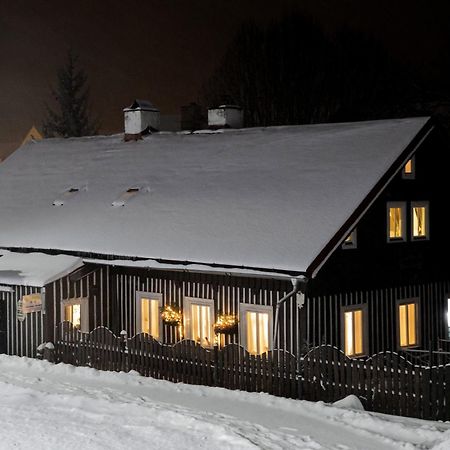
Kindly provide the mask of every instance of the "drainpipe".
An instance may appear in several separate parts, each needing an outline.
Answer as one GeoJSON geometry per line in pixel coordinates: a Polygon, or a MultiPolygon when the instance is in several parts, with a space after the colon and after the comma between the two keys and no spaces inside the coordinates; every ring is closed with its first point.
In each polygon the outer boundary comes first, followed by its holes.
{"type": "Polygon", "coordinates": [[[306,284],[307,280],[306,276],[301,276],[296,278],[292,278],[291,280],[293,287],[292,291],[291,291],[283,297],[277,301],[275,314],[274,329],[273,348],[275,349],[277,344],[278,336],[279,309],[282,304],[295,295],[301,290],[302,285],[306,284]]]}

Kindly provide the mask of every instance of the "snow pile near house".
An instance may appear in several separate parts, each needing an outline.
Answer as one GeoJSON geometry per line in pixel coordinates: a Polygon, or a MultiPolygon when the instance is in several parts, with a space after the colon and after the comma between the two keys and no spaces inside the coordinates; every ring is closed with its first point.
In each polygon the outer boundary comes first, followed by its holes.
{"type": "Polygon", "coordinates": [[[333,406],[336,407],[346,409],[351,409],[355,410],[364,411],[364,408],[361,402],[357,396],[353,395],[350,395],[346,397],[333,403],[333,406]]]}
{"type": "Polygon", "coordinates": [[[414,448],[444,450],[450,446],[450,424],[439,423],[336,408],[321,402],[315,403],[278,398],[269,395],[171,383],[142,377],[135,373],[112,373],[64,365],[53,365],[44,361],[0,355],[0,448],[39,449],[124,449],[128,448],[201,449],[244,449],[248,448],[281,449],[359,449],[369,450],[410,449],[414,448]]]}

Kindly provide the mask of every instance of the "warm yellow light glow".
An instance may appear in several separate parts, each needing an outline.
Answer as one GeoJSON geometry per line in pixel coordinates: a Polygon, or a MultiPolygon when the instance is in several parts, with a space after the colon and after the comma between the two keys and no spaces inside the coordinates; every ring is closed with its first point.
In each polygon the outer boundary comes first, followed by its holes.
{"type": "Polygon", "coordinates": [[[426,208],[423,206],[419,207],[413,207],[413,237],[426,237],[426,208]]]}
{"type": "Polygon", "coordinates": [[[410,303],[406,304],[399,305],[399,326],[400,346],[405,347],[415,345],[417,345],[416,326],[416,303],[410,303]]]}
{"type": "Polygon", "coordinates": [[[159,339],[159,300],[153,299],[141,298],[141,332],[146,333],[152,336],[156,339],[159,339]]]}
{"type": "Polygon", "coordinates": [[[389,238],[394,239],[403,237],[402,220],[402,207],[389,207],[389,238]]]}
{"type": "Polygon", "coordinates": [[[348,244],[354,243],[353,242],[353,233],[350,233],[347,237],[344,242],[348,244]]]}
{"type": "Polygon", "coordinates": [[[79,329],[81,325],[81,305],[79,304],[72,304],[70,305],[66,305],[64,309],[65,313],[65,320],[71,322],[75,328],[79,329]]]}
{"type": "Polygon", "coordinates": [[[264,353],[269,351],[269,313],[253,312],[249,311],[246,313],[247,337],[247,351],[250,353],[255,355],[264,353]]]}
{"type": "Polygon", "coordinates": [[[208,347],[212,346],[213,341],[211,334],[211,325],[210,314],[211,310],[210,306],[205,305],[191,304],[191,335],[192,339],[203,346],[208,347]]]}
{"type": "Polygon", "coordinates": [[[348,311],[344,313],[344,350],[346,355],[349,356],[361,355],[364,352],[363,347],[363,310],[355,310],[353,311],[348,311]]]}
{"type": "Polygon", "coordinates": [[[161,317],[165,324],[170,325],[176,325],[181,326],[182,320],[182,315],[178,310],[177,308],[170,305],[165,305],[161,313],[161,317]]]}
{"type": "Polygon", "coordinates": [[[407,174],[412,174],[413,170],[412,159],[408,160],[404,167],[404,173],[407,174]]]}

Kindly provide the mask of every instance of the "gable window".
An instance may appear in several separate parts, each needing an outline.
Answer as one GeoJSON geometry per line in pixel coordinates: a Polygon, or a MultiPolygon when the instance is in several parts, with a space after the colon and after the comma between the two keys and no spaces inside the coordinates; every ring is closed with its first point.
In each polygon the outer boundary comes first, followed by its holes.
{"type": "Polygon", "coordinates": [[[412,299],[404,301],[398,302],[397,308],[398,320],[398,325],[399,347],[408,347],[417,346],[419,341],[418,336],[418,299],[412,299]]]}
{"type": "Polygon", "coordinates": [[[242,344],[250,354],[259,355],[267,352],[272,349],[273,339],[273,309],[269,306],[260,306],[256,305],[240,304],[240,321],[241,333],[240,335],[242,344]]]}
{"type": "Polygon", "coordinates": [[[351,249],[357,248],[357,234],[356,227],[346,238],[343,243],[342,246],[343,249],[351,249]]]}
{"type": "Polygon", "coordinates": [[[406,237],[406,209],[405,202],[387,202],[387,236],[388,242],[404,241],[406,237]]]}
{"type": "Polygon", "coordinates": [[[353,306],[343,307],[342,311],[343,315],[343,329],[344,351],[345,355],[350,357],[361,356],[367,353],[366,347],[367,313],[367,305],[355,305],[353,306]]]}
{"type": "Polygon", "coordinates": [[[428,202],[412,202],[411,205],[412,229],[411,227],[412,235],[413,240],[427,239],[429,232],[429,211],[428,202]]]}
{"type": "Polygon", "coordinates": [[[61,302],[61,320],[71,322],[75,328],[83,332],[89,332],[89,311],[88,298],[84,297],[66,299],[61,302]]]}
{"type": "Polygon", "coordinates": [[[214,343],[214,333],[213,329],[214,319],[214,300],[195,298],[189,297],[185,297],[184,302],[183,314],[184,320],[184,327],[186,338],[191,339],[198,343],[204,347],[212,347],[214,343]]]}
{"type": "Polygon", "coordinates": [[[162,294],[138,291],[136,294],[136,333],[146,333],[155,339],[160,340],[162,335],[162,326],[160,313],[160,309],[162,305],[162,294]]]}
{"type": "Polygon", "coordinates": [[[414,179],[415,177],[415,158],[414,156],[405,163],[405,164],[402,171],[402,177],[405,179],[414,179]]]}

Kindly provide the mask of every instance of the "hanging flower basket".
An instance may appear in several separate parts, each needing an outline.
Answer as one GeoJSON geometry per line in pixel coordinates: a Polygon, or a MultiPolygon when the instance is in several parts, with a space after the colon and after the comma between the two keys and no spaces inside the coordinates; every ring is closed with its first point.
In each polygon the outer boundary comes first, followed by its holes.
{"type": "Polygon", "coordinates": [[[162,320],[164,324],[172,326],[177,326],[181,325],[182,321],[182,315],[177,306],[167,305],[162,308],[161,317],[162,320]]]}
{"type": "Polygon", "coordinates": [[[214,332],[217,334],[233,334],[237,332],[238,326],[238,320],[237,316],[233,315],[227,315],[223,314],[218,316],[216,323],[214,325],[214,332]]]}

